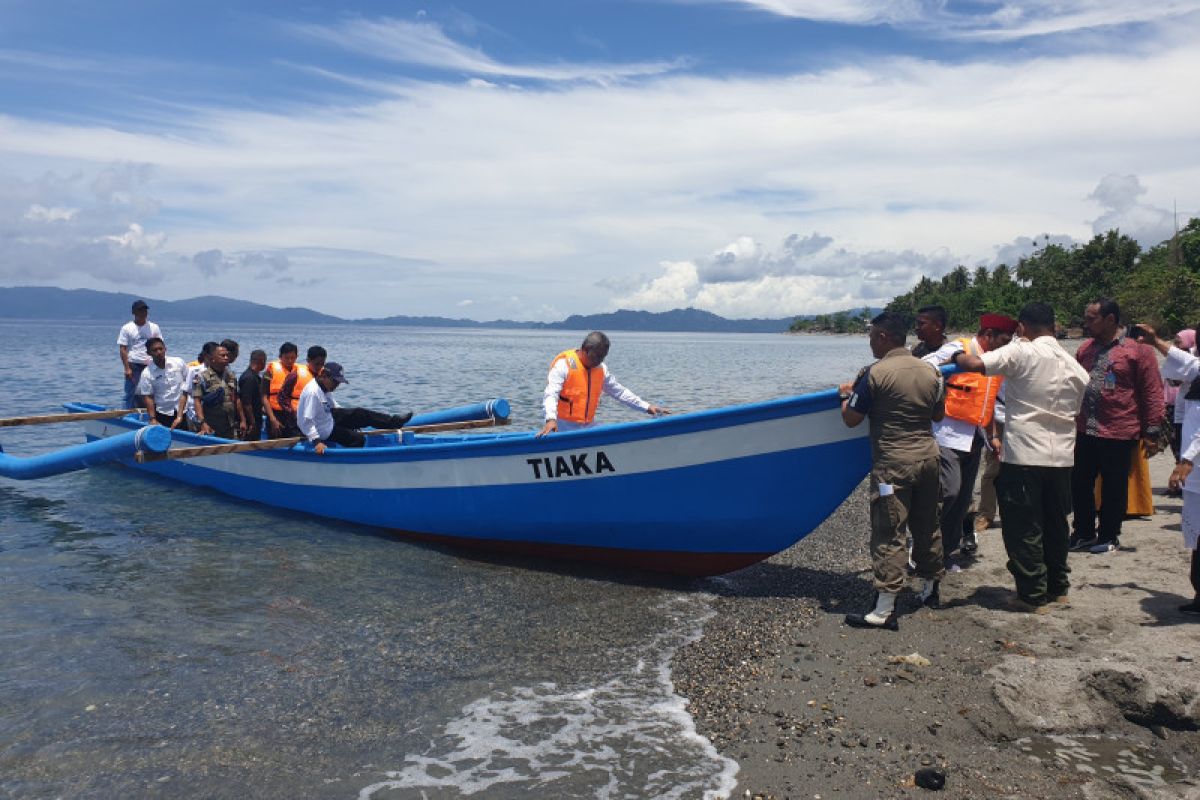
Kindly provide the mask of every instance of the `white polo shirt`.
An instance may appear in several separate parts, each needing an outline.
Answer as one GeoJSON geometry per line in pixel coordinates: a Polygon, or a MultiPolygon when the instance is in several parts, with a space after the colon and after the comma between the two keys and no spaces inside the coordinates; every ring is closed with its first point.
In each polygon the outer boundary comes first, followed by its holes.
{"type": "Polygon", "coordinates": [[[190,369],[181,358],[166,356],[164,368],[160,368],[152,361],[148,364],[140,377],[136,392],[139,396],[152,396],[157,412],[173,417],[177,412],[179,400],[190,377],[190,369]]]}
{"type": "Polygon", "coordinates": [[[1075,422],[1089,378],[1088,373],[1071,354],[1067,353],[1053,336],[1044,335],[1032,341],[1022,338],[1014,339],[1009,345],[980,355],[987,374],[1004,376],[1005,410],[1002,462],[1024,466],[1073,467],[1076,432],[1075,422]]]}
{"type": "Polygon", "coordinates": [[[155,323],[148,321],[143,325],[139,326],[131,320],[123,325],[118,335],[117,344],[127,347],[127,358],[130,364],[147,365],[151,360],[146,350],[146,342],[151,338],[162,338],[161,330],[155,323]]]}

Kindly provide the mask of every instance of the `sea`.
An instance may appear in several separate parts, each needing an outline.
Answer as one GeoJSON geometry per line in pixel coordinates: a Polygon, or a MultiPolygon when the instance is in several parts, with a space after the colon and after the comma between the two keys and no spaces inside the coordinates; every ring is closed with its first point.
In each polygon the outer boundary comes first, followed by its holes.
{"type": "MultiPolygon", "coordinates": [[[[739,767],[698,732],[670,673],[671,656],[700,633],[712,612],[712,589],[737,594],[740,577],[688,580],[627,574],[556,562],[482,555],[411,543],[385,531],[277,510],[109,466],[36,481],[0,480],[0,797],[387,798],[723,798],[733,792],[739,767]]],[[[336,395],[346,405],[422,412],[501,396],[511,402],[513,430],[540,427],[542,391],[552,356],[579,343],[586,332],[339,326],[256,326],[161,322],[170,355],[193,359],[207,339],[240,341],[239,375],[254,348],[276,355],[280,343],[321,344],[350,379],[336,395]]],[[[646,399],[680,413],[822,389],[850,379],[871,358],[865,336],[613,332],[608,365],[617,379],[646,399]]],[[[120,405],[123,379],[115,343],[120,320],[109,323],[1,321],[0,418],[58,412],[65,401],[120,405]]],[[[0,445],[11,455],[30,455],[83,441],[79,424],[0,428],[0,445]]],[[[598,415],[604,423],[640,418],[609,399],[598,415]]]]}

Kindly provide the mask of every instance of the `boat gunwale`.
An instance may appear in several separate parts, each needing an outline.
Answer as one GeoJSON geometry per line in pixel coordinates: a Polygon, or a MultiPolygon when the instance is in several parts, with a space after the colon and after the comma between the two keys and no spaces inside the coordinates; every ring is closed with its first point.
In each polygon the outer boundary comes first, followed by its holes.
{"type": "MultiPolygon", "coordinates": [[[[331,448],[319,457],[306,445],[225,455],[249,456],[287,460],[319,458],[341,462],[390,462],[488,456],[585,449],[708,431],[740,425],[835,410],[840,403],[836,388],[811,393],[670,415],[644,420],[621,421],[578,430],[557,432],[547,437],[538,437],[535,430],[459,434],[449,441],[438,435],[418,433],[414,442],[359,448],[331,448]]],[[[181,444],[196,445],[229,444],[232,440],[177,430],[172,433],[181,444]]],[[[150,423],[129,414],[104,423],[134,428],[150,423]]],[[[67,410],[90,411],[104,408],[93,403],[65,403],[67,410]]],[[[847,429],[847,438],[857,438],[858,433],[847,429]]]]}

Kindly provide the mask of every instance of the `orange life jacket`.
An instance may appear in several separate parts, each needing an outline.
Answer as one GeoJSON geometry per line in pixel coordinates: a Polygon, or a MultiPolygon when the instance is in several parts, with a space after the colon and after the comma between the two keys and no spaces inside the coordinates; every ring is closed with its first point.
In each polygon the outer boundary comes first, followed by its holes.
{"type": "MultiPolygon", "coordinates": [[[[945,411],[947,416],[983,427],[988,426],[993,418],[995,402],[1003,380],[1001,376],[988,376],[978,373],[955,373],[947,377],[946,386],[945,411]]],[[[959,339],[967,353],[978,356],[980,351],[974,339],[959,339]]]]}
{"type": "Polygon", "coordinates": [[[299,365],[296,369],[297,374],[291,397],[291,408],[294,412],[297,407],[301,392],[307,384],[313,380],[314,376],[310,369],[305,365],[299,365]]]}
{"type": "Polygon", "coordinates": [[[568,373],[560,392],[557,408],[557,418],[581,424],[593,422],[603,385],[604,379],[603,365],[589,369],[585,367],[574,349],[564,351],[556,356],[551,363],[552,368],[561,359],[565,359],[568,367],[568,373]]]}
{"type": "MultiPolygon", "coordinates": [[[[276,411],[283,411],[278,399],[278,394],[286,377],[290,374],[290,370],[285,367],[280,360],[275,360],[270,363],[266,369],[266,375],[269,379],[269,386],[267,398],[269,404],[272,409],[276,411]]],[[[294,364],[292,370],[297,369],[294,364]]]]}

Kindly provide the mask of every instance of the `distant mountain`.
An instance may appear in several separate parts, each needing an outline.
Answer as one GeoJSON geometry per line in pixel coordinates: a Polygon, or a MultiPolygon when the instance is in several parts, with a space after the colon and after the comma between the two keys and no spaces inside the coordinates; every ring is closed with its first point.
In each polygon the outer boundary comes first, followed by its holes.
{"type": "Polygon", "coordinates": [[[158,300],[141,295],[85,290],[67,290],[49,287],[13,287],[0,289],[0,318],[75,320],[123,320],[128,317],[133,300],[141,298],[151,307],[152,319],[195,322],[241,322],[307,324],[339,323],[345,320],[304,308],[278,308],[256,303],[213,296],[201,297],[178,301],[158,300]]]}
{"type": "Polygon", "coordinates": [[[140,297],[151,307],[151,318],[157,321],[298,324],[361,324],[387,326],[451,327],[470,328],[602,330],[673,332],[777,333],[786,331],[795,318],[730,320],[709,312],[692,308],[660,312],[620,310],[608,314],[573,315],[562,321],[549,323],[504,320],[480,321],[430,316],[404,316],[351,320],[325,314],[306,308],[279,308],[246,301],[214,296],[168,301],[130,294],[89,290],[67,290],[50,287],[12,287],[0,289],[0,318],[117,321],[127,318],[132,302],[140,297]]]}
{"type": "Polygon", "coordinates": [[[547,327],[586,330],[610,330],[676,332],[712,332],[773,333],[785,331],[796,317],[777,319],[745,319],[731,320],[709,312],[692,308],[687,308],[658,313],[623,309],[610,313],[587,315],[573,315],[558,323],[552,323],[547,327]]]}

